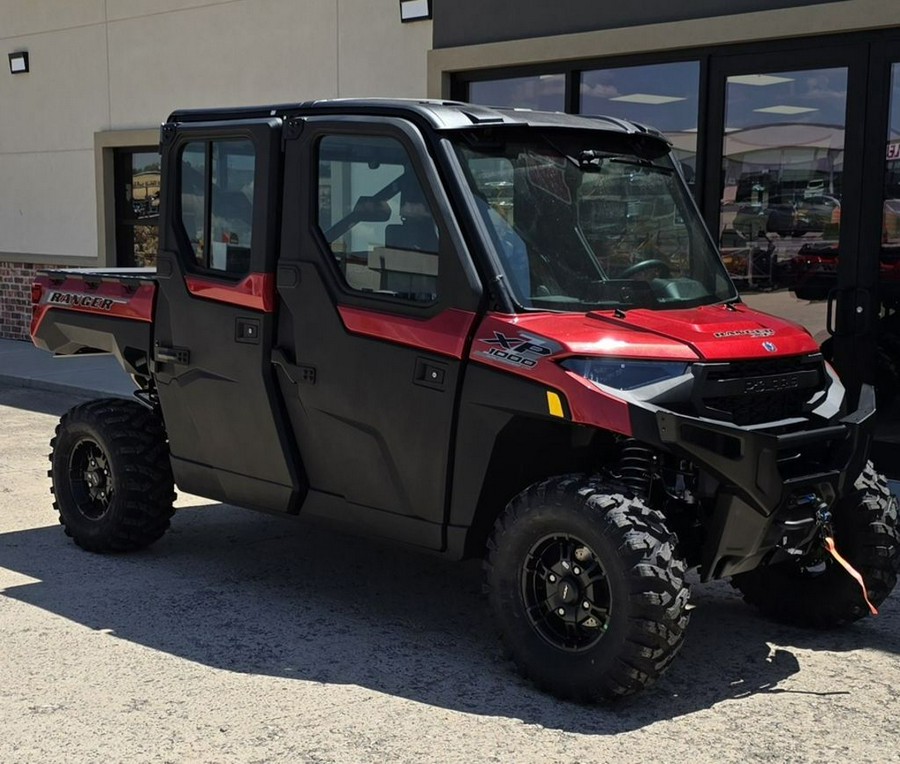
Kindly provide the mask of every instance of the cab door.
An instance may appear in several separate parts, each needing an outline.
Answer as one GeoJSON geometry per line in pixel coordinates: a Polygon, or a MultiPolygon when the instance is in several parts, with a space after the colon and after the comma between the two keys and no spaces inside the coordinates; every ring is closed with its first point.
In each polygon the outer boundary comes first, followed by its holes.
{"type": "Polygon", "coordinates": [[[442,547],[450,447],[463,365],[481,296],[480,285],[423,137],[413,125],[399,118],[318,118],[294,122],[291,132],[300,137],[287,141],[283,234],[277,284],[281,303],[276,340],[278,376],[311,489],[302,513],[327,517],[379,534],[435,549],[442,547]]]}
{"type": "Polygon", "coordinates": [[[176,482],[183,490],[241,505],[280,511],[295,510],[303,491],[302,472],[279,399],[271,363],[272,341],[276,317],[275,273],[277,204],[281,178],[280,119],[166,124],[163,129],[163,157],[166,182],[162,204],[165,211],[157,273],[159,284],[155,323],[154,364],[159,398],[166,424],[176,482]]]}

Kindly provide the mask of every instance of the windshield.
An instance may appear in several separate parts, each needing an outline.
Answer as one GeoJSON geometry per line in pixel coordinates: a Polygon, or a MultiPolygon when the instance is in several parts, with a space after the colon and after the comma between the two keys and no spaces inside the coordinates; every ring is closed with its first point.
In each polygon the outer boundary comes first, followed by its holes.
{"type": "Polygon", "coordinates": [[[624,310],[637,307],[664,310],[721,302],[736,298],[736,292],[670,158],[660,141],[594,132],[540,132],[529,129],[488,132],[473,131],[458,138],[455,147],[504,276],[518,305],[527,310],[624,310]]]}

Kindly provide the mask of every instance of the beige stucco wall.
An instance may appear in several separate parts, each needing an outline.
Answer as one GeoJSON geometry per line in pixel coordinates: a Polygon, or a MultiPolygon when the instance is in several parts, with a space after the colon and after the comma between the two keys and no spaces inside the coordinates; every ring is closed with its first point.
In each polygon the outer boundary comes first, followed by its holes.
{"type": "Polygon", "coordinates": [[[327,97],[374,95],[419,97],[425,95],[427,54],[431,41],[431,22],[400,24],[398,0],[0,0],[0,259],[46,261],[51,256],[95,257],[107,238],[103,210],[108,187],[103,181],[103,147],[120,143],[115,131],[154,128],[175,108],[286,102],[327,97]],[[6,53],[28,49],[31,72],[14,76],[9,74],[6,53]],[[112,131],[111,141],[94,135],[112,131]]]}

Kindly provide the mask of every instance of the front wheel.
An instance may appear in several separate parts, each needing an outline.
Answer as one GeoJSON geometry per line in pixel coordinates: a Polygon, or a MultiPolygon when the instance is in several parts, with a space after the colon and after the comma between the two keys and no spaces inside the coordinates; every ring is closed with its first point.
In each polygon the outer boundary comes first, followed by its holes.
{"type": "Polygon", "coordinates": [[[62,416],[51,444],[51,490],[55,497],[54,506],[67,533],[81,547],[93,552],[128,551],[145,547],[160,538],[169,527],[175,495],[167,441],[162,421],[156,413],[133,401],[118,399],[102,399],[76,406],[62,416]]]}
{"type": "Polygon", "coordinates": [[[690,592],[684,582],[685,564],[677,553],[675,536],[667,529],[663,516],[642,502],[596,480],[577,475],[552,478],[533,485],[513,499],[496,522],[489,542],[485,568],[489,600],[503,640],[520,672],[542,689],[562,698],[586,702],[620,698],[645,688],[662,674],[682,645],[689,614],[686,608],[690,592]]]}
{"type": "MultiPolygon", "coordinates": [[[[868,613],[867,607],[858,583],[823,549],[805,559],[764,566],[733,577],[732,583],[742,594],[746,601],[774,620],[795,625],[822,628],[835,627],[858,620],[868,613]]],[[[900,530],[897,501],[891,494],[885,478],[876,472],[870,461],[855,483],[854,490],[837,504],[834,510],[834,539],[838,550],[863,577],[870,600],[878,607],[894,589],[900,564],[900,530]]]]}

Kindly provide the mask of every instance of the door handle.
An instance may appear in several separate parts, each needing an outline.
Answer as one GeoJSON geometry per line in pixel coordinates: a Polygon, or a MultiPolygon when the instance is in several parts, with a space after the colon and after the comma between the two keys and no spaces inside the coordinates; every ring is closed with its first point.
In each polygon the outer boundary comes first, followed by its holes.
{"type": "Polygon", "coordinates": [[[235,321],[235,341],[240,343],[253,344],[259,344],[260,340],[260,320],[253,318],[238,317],[235,321]]]}
{"type": "Polygon", "coordinates": [[[277,347],[272,349],[271,363],[282,370],[292,384],[296,384],[301,383],[315,385],[317,375],[316,368],[308,365],[298,365],[289,361],[287,353],[282,349],[277,347]]]}
{"type": "Polygon", "coordinates": [[[161,363],[172,363],[186,365],[190,364],[190,352],[187,348],[163,346],[156,344],[154,350],[154,361],[161,363]]]}
{"type": "Polygon", "coordinates": [[[834,321],[834,310],[839,292],[835,287],[828,292],[826,303],[826,330],[830,336],[835,336],[834,321]]]}
{"type": "Polygon", "coordinates": [[[419,357],[416,361],[413,380],[415,384],[438,390],[445,390],[445,381],[448,369],[447,365],[443,363],[419,357]]]}

